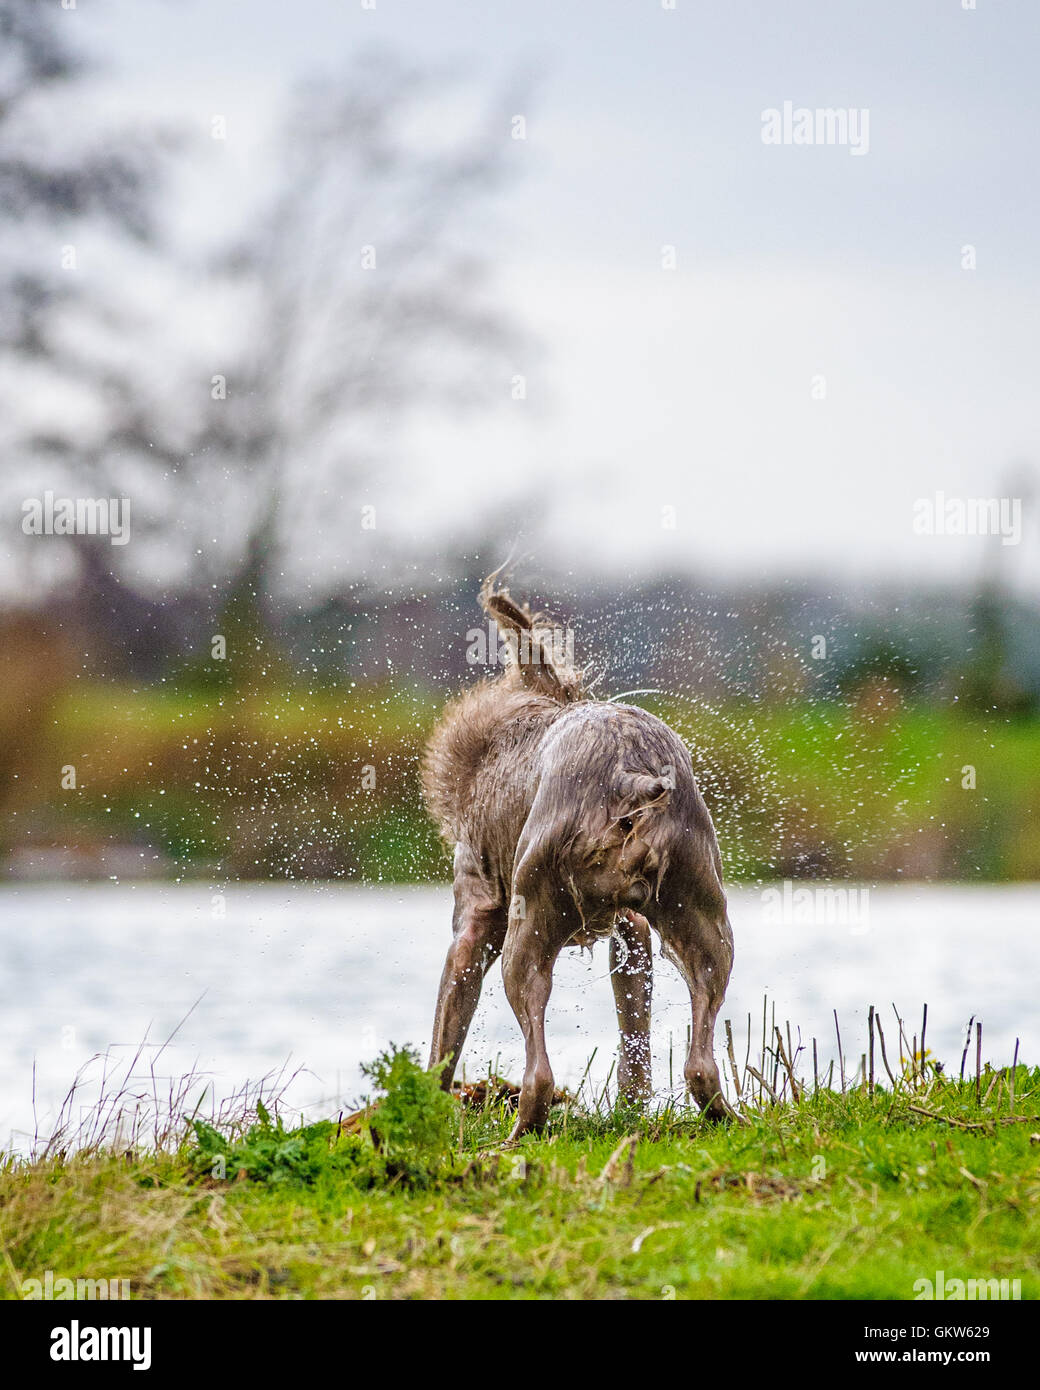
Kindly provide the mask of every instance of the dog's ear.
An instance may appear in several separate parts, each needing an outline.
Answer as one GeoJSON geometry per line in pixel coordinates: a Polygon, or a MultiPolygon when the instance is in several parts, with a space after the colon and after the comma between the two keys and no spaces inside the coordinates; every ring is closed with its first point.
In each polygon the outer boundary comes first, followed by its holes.
{"type": "Polygon", "coordinates": [[[640,773],[621,772],[617,788],[619,805],[615,813],[615,818],[634,815],[663,807],[667,802],[674,787],[674,782],[669,776],[640,773]]]}
{"type": "Polygon", "coordinates": [[[674,787],[674,783],[669,777],[659,776],[647,777],[641,791],[641,801],[645,804],[659,804],[667,801],[674,787]]]}

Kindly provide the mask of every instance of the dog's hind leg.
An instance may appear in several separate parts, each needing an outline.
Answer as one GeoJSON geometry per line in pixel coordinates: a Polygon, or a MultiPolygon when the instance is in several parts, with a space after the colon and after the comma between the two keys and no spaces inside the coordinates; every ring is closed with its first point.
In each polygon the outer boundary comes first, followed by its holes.
{"type": "Polygon", "coordinates": [[[545,1042],[545,1016],[552,985],[552,971],[559,952],[578,924],[569,913],[546,912],[521,896],[522,910],[511,914],[502,960],[503,980],[507,997],[523,1033],[525,1044],[525,1066],[517,1119],[510,1137],[514,1139],[529,1130],[543,1128],[549,1116],[554,1090],[554,1081],[545,1042]]]}
{"type": "Polygon", "coordinates": [[[489,901],[485,887],[471,873],[456,872],[452,944],[448,951],[438,993],[430,1052],[430,1068],[447,1060],[440,1081],[445,1090],[451,1088],[457,1064],[480,996],[484,975],[502,951],[507,929],[507,910],[505,906],[489,901]]]}
{"type": "Polygon", "coordinates": [[[715,910],[687,905],[677,905],[655,916],[654,924],[661,938],[663,952],[677,967],[689,990],[692,1009],[690,1049],[684,1070],[688,1088],[699,1108],[712,1118],[723,1119],[732,1113],[723,1095],[720,1077],[714,1058],[713,1042],[716,1017],[725,995],[733,960],[733,939],[724,904],[715,910]]]}
{"type": "Polygon", "coordinates": [[[618,1074],[619,1090],[624,1097],[634,1101],[649,1098],[652,1089],[650,1039],[652,983],[652,956],[650,926],[639,913],[632,912],[619,918],[610,941],[611,978],[621,1039],[618,1074]]]}

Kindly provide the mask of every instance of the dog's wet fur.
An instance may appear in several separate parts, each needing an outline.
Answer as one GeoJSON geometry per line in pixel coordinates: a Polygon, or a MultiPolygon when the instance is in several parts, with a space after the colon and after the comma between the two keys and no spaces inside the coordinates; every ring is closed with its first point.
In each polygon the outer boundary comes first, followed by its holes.
{"type": "Polygon", "coordinates": [[[507,666],[450,702],[429,741],[422,771],[427,805],[454,851],[454,927],[436,1006],[430,1065],[446,1062],[441,1081],[449,1088],[488,968],[501,954],[505,992],[525,1037],[526,1061],[514,1137],[546,1124],[554,1087],[543,1031],[555,960],[562,948],[609,938],[611,973],[621,1037],[618,1089],[633,1101],[650,1095],[651,925],[688,986],[692,1005],[691,1046],[684,1070],[689,1090],[701,1108],[716,1119],[729,1115],[713,1054],[714,1025],[731,972],[733,949],[716,836],[683,742],[664,722],[641,708],[592,698],[584,673],[567,658],[558,626],[510,598],[491,576],[482,587],[480,602],[507,641],[507,666]]]}

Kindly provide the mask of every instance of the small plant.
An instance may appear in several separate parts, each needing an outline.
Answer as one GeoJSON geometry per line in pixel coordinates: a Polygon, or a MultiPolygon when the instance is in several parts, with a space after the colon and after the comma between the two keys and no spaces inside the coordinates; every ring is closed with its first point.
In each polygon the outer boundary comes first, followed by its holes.
{"type": "Polygon", "coordinates": [[[257,1101],[257,1120],[240,1139],[232,1140],[204,1121],[195,1120],[193,1126],[197,1143],[190,1156],[195,1172],[230,1180],[245,1178],[273,1185],[312,1184],[323,1174],[330,1173],[343,1177],[364,1178],[366,1165],[362,1146],[356,1136],[343,1136],[335,1122],[324,1121],[287,1131],[281,1117],[272,1117],[262,1103],[257,1101]]]}
{"type": "Polygon", "coordinates": [[[271,1185],[313,1185],[325,1178],[363,1189],[395,1181],[422,1187],[443,1174],[451,1151],[456,1102],[439,1087],[442,1068],[424,1071],[414,1050],[393,1046],[362,1069],[381,1094],[371,1102],[367,1111],[346,1122],[322,1121],[288,1130],[280,1116],[273,1116],[259,1100],[256,1106],[256,1122],[239,1135],[228,1134],[198,1118],[191,1123],[196,1141],[188,1156],[197,1177],[231,1181],[246,1179],[271,1185]]]}
{"type": "Polygon", "coordinates": [[[362,1066],[362,1071],[382,1094],[374,1106],[369,1126],[374,1141],[391,1161],[418,1160],[421,1166],[429,1167],[432,1160],[438,1160],[447,1154],[453,1136],[457,1102],[440,1087],[444,1064],[427,1071],[420,1066],[418,1055],[413,1049],[392,1044],[372,1062],[362,1066]]]}

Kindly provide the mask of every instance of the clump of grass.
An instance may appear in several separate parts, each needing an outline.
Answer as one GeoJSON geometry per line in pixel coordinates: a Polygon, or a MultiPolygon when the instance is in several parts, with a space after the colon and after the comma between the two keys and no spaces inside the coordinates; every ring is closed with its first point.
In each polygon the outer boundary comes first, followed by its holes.
{"type": "Polygon", "coordinates": [[[450,1172],[454,1156],[452,1142],[457,1103],[440,1086],[441,1067],[424,1070],[414,1049],[392,1045],[362,1069],[379,1094],[348,1123],[324,1121],[287,1129],[281,1116],[273,1116],[259,1100],[254,1123],[235,1137],[200,1119],[191,1121],[196,1142],[189,1152],[190,1167],[198,1176],[223,1181],[228,1178],[265,1183],[272,1187],[340,1180],[363,1190],[384,1182],[424,1187],[450,1172]]]}
{"type": "Polygon", "coordinates": [[[287,1131],[281,1117],[273,1117],[259,1101],[256,1121],[237,1139],[230,1138],[204,1120],[192,1121],[196,1142],[188,1154],[192,1171],[219,1181],[248,1179],[273,1186],[312,1183],[327,1175],[374,1181],[377,1175],[358,1136],[343,1136],[335,1122],[323,1121],[287,1131]]]}
{"type": "MultiPolygon", "coordinates": [[[[243,1131],[264,1103],[276,1109],[303,1069],[288,1071],[288,1063],[254,1081],[246,1081],[230,1095],[217,1099],[211,1088],[211,1078],[196,1067],[179,1076],[162,1076],[157,1066],[196,1005],[184,1017],[161,1044],[150,1043],[147,1034],[127,1057],[114,1059],[111,1049],[93,1056],[79,1068],[63,1100],[49,1136],[41,1135],[38,1116],[29,1152],[32,1162],[79,1160],[109,1152],[135,1155],[141,1151],[175,1153],[181,1148],[209,1095],[209,1124],[228,1136],[243,1131]]],[[[33,1074],[33,1111],[36,1116],[35,1066],[33,1074]]]]}
{"type": "Polygon", "coordinates": [[[372,1062],[362,1066],[362,1073],[370,1079],[381,1096],[369,1122],[370,1131],[377,1145],[392,1159],[417,1160],[430,1165],[445,1156],[450,1143],[458,1104],[441,1086],[441,1076],[446,1063],[427,1071],[420,1066],[418,1054],[412,1049],[391,1044],[391,1048],[383,1052],[372,1062]]]}

